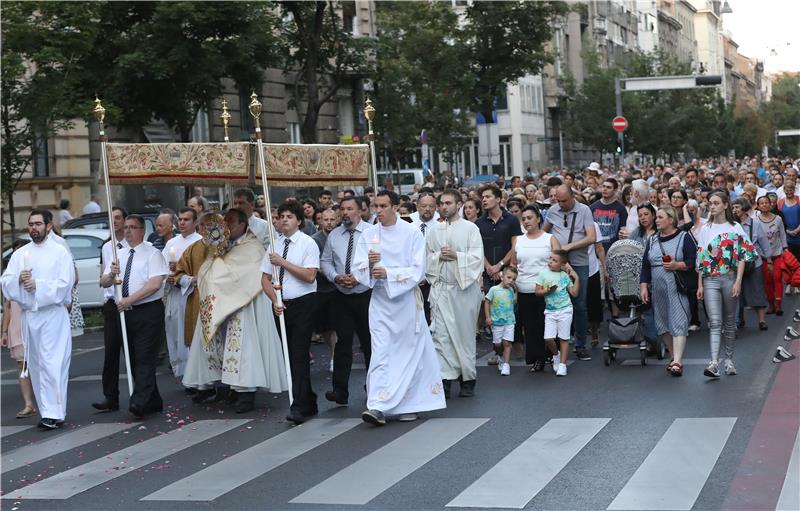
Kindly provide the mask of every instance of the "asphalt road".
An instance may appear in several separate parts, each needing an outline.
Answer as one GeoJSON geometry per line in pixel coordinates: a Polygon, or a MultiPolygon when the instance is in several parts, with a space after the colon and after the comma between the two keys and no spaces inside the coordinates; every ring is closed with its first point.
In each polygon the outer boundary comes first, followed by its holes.
{"type": "MultiPolygon", "coordinates": [[[[2,509],[124,510],[379,509],[413,510],[505,507],[570,510],[641,509],[724,509],[764,405],[780,366],[770,361],[792,314],[782,317],[768,316],[770,331],[761,333],[751,326],[739,332],[736,353],[737,375],[710,382],[702,373],[708,358],[707,329],[690,335],[684,378],[672,378],[664,372],[665,362],[651,358],[646,368],[639,365],[637,351],[620,352],[620,363],[604,368],[600,348],[592,349],[593,361],[571,363],[567,378],[556,378],[551,370],[530,375],[523,365],[514,365],[508,378],[481,362],[475,398],[451,398],[447,409],[423,415],[419,421],[374,428],[358,421],[365,401],[363,368],[352,372],[350,407],[332,407],[322,396],[330,384],[328,347],[316,344],[312,375],[321,410],[319,418],[297,428],[284,421],[288,406],[286,395],[257,394],[256,411],[239,416],[228,406],[193,405],[162,364],[158,383],[165,402],[165,412],[137,422],[125,411],[96,414],[89,404],[101,397],[102,335],[94,332],[74,340],[67,425],[57,432],[40,432],[33,427],[38,419],[14,419],[20,400],[12,362],[4,352],[2,360],[2,509]]],[[[800,396],[800,382],[794,380],[791,394],[800,396]]],[[[482,342],[477,353],[485,354],[490,346],[482,342]]],[[[786,475],[787,462],[773,468],[786,475]]],[[[794,298],[787,298],[786,309],[792,311],[794,298]]],[[[750,325],[756,324],[752,312],[747,312],[750,325]]]]}

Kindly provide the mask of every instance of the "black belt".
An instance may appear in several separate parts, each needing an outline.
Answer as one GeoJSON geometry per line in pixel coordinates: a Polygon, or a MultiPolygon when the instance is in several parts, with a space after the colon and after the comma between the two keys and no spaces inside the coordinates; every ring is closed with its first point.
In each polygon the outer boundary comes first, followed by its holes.
{"type": "Polygon", "coordinates": [[[283,299],[283,303],[286,305],[289,305],[296,302],[302,301],[306,299],[315,295],[314,291],[313,293],[308,293],[299,297],[291,299],[283,299]]]}

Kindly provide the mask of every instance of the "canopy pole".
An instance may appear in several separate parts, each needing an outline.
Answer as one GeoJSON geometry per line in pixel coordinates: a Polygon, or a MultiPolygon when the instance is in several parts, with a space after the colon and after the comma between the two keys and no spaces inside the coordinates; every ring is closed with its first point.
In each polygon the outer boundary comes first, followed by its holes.
{"type": "Polygon", "coordinates": [[[371,159],[371,164],[372,170],[370,175],[375,193],[377,193],[379,187],[377,171],[375,140],[373,126],[373,120],[375,116],[375,109],[370,98],[367,98],[363,112],[368,122],[368,138],[370,147],[371,159]]]}
{"type": "MultiPolygon", "coordinates": [[[[255,136],[257,144],[258,158],[259,168],[261,177],[266,210],[270,218],[267,219],[270,244],[270,250],[275,251],[275,238],[274,229],[271,217],[271,203],[268,188],[267,176],[264,158],[264,153],[262,135],[260,125],[260,117],[262,110],[262,104],[257,100],[257,96],[254,91],[251,95],[251,101],[248,108],[251,115],[254,119],[255,125],[255,136]]],[[[278,316],[279,320],[281,339],[288,387],[289,403],[291,408],[293,401],[292,376],[288,348],[288,340],[286,330],[285,317],[283,313],[278,316]]],[[[283,305],[282,292],[281,284],[273,280],[273,286],[275,290],[279,307],[283,305]]],[[[278,275],[278,269],[273,264],[273,278],[278,275]]]]}
{"type": "MultiPolygon", "coordinates": [[[[117,249],[117,242],[114,227],[110,188],[106,146],[108,138],[105,134],[103,122],[104,122],[105,110],[102,106],[100,99],[96,97],[93,112],[99,124],[99,138],[101,145],[101,166],[103,174],[107,204],[108,219],[113,262],[119,264],[117,249]]],[[[119,311],[121,334],[122,338],[129,396],[133,394],[134,383],[132,373],[130,360],[128,339],[126,325],[126,320],[124,311],[119,311]]],[[[114,281],[114,288],[115,302],[118,303],[122,299],[120,286],[122,283],[118,275],[114,281]]]]}

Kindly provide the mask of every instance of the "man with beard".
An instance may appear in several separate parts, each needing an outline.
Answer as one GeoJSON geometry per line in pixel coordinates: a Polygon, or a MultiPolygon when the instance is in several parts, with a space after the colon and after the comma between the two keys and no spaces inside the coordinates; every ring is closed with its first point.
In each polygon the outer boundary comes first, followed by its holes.
{"type": "Polygon", "coordinates": [[[333,301],[336,321],[335,323],[337,342],[334,348],[333,361],[332,389],[325,393],[326,400],[342,405],[347,405],[349,394],[349,381],[353,358],[353,335],[357,333],[367,369],[369,366],[371,351],[369,324],[369,308],[371,293],[370,287],[358,283],[353,274],[355,250],[365,229],[369,226],[360,216],[363,199],[349,195],[341,199],[342,224],[329,233],[320,261],[321,272],[336,286],[336,297],[333,301]]]}
{"type": "Polygon", "coordinates": [[[471,397],[474,393],[476,374],[474,330],[483,297],[479,281],[483,267],[483,244],[479,229],[473,223],[460,219],[458,212],[461,205],[461,195],[455,190],[445,190],[439,198],[440,213],[445,220],[433,228],[426,238],[427,260],[427,279],[431,286],[430,297],[432,312],[432,335],[439,361],[445,396],[449,398],[451,382],[457,379],[461,382],[460,397],[471,397]]]}
{"type": "Polygon", "coordinates": [[[28,227],[32,243],[13,252],[7,268],[1,279],[3,292],[7,298],[18,303],[22,311],[22,337],[26,340],[24,361],[26,365],[21,376],[25,377],[30,367],[31,382],[42,418],[38,425],[41,429],[50,430],[62,427],[66,414],[68,377],[71,357],[71,329],[67,307],[70,303],[75,274],[70,253],[60,245],[48,238],[52,226],[52,215],[49,210],[35,209],[29,214],[28,227]]]}

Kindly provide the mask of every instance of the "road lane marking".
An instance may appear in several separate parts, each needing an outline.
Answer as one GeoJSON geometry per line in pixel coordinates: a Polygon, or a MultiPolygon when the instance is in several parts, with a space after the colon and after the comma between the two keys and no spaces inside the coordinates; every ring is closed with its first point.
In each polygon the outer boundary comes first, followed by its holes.
{"type": "Polygon", "coordinates": [[[795,511],[800,509],[800,430],[798,430],[786,475],[777,505],[776,506],[776,511],[795,511]]]}
{"type": "Polygon", "coordinates": [[[611,418],[566,418],[564,419],[551,419],[476,481],[448,503],[446,507],[492,508],[524,508],[583,448],[594,437],[608,424],[611,418]],[[535,469],[531,469],[535,459],[535,469]]]}
{"type": "Polygon", "coordinates": [[[6,491],[2,499],[67,499],[92,488],[143,467],[158,460],[169,456],[247,423],[247,419],[240,420],[202,420],[115,452],[96,460],[73,468],[19,489],[6,491]]]}
{"type": "Polygon", "coordinates": [[[4,473],[61,453],[82,445],[95,441],[133,426],[131,424],[113,423],[101,423],[86,426],[43,441],[21,447],[2,455],[2,469],[4,473]]]}
{"type": "Polygon", "coordinates": [[[211,501],[319,446],[362,423],[360,419],[315,419],[271,438],[196,473],[167,486],[141,499],[149,501],[211,501]],[[248,467],[243,472],[242,467],[248,467]]]}
{"type": "Polygon", "coordinates": [[[354,463],[290,501],[289,503],[347,505],[364,505],[448,449],[489,420],[484,418],[473,419],[443,418],[428,420],[412,430],[354,463]]]}
{"type": "Polygon", "coordinates": [[[720,418],[681,418],[674,421],[607,509],[612,510],[691,510],[716,463],[737,419],[722,417],[720,418]]]}

